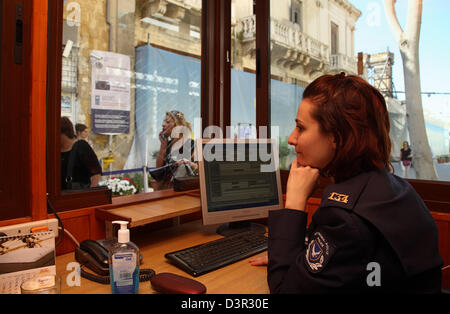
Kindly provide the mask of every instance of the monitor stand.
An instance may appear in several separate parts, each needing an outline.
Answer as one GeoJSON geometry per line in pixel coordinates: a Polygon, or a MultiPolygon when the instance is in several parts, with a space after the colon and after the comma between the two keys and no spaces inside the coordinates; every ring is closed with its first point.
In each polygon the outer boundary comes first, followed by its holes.
{"type": "Polygon", "coordinates": [[[238,221],[236,222],[232,222],[220,225],[215,232],[221,235],[226,237],[229,236],[239,233],[247,231],[252,231],[256,233],[266,234],[266,228],[264,225],[247,221],[238,221]]]}

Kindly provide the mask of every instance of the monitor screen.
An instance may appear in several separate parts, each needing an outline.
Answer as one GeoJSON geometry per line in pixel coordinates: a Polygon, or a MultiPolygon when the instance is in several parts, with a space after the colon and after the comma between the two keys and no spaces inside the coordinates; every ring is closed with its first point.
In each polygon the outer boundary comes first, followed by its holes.
{"type": "Polygon", "coordinates": [[[248,139],[244,140],[236,139],[204,139],[197,142],[197,151],[199,163],[199,175],[201,192],[203,224],[208,225],[263,218],[268,217],[268,210],[282,208],[283,204],[278,163],[278,153],[275,140],[269,139],[248,139]]]}

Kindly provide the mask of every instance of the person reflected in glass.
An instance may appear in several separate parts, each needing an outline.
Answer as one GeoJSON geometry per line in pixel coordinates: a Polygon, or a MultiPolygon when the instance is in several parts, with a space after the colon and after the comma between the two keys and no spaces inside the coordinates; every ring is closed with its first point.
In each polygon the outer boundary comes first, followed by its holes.
{"type": "Polygon", "coordinates": [[[86,141],[93,149],[93,145],[92,141],[90,141],[88,137],[89,137],[88,127],[84,124],[80,123],[78,123],[75,125],[76,135],[78,140],[82,140],[86,141]]]}
{"type": "Polygon", "coordinates": [[[411,169],[412,157],[412,151],[407,140],[403,142],[403,146],[401,149],[401,166],[402,170],[403,178],[408,178],[410,167],[411,169]]]}
{"type": "Polygon", "coordinates": [[[173,110],[166,113],[165,117],[162,123],[162,129],[159,134],[160,148],[156,161],[156,167],[159,168],[164,166],[171,165],[170,170],[164,172],[163,177],[157,179],[156,189],[167,189],[173,186],[172,181],[173,177],[182,177],[195,175],[198,169],[197,163],[193,162],[194,148],[194,142],[191,138],[192,130],[191,124],[186,120],[183,113],[177,110],[173,110]]]}
{"type": "Polygon", "coordinates": [[[60,148],[61,154],[61,186],[62,190],[73,189],[80,189],[98,186],[102,171],[96,154],[87,142],[83,140],[78,140],[72,123],[68,117],[61,117],[61,134],[60,138],[61,144],[60,148]]]}
{"type": "Polygon", "coordinates": [[[438,230],[435,221],[421,198],[407,181],[393,174],[393,168],[389,161],[391,149],[389,116],[384,98],[378,90],[358,76],[347,76],[343,73],[336,75],[324,75],[313,81],[305,90],[295,119],[296,127],[292,132],[288,141],[296,150],[296,159],[292,162],[287,183],[285,209],[270,211],[268,219],[269,234],[268,243],[268,256],[261,256],[248,260],[254,265],[267,265],[268,284],[270,293],[440,293],[443,261],[439,253],[438,230]],[[308,227],[307,202],[317,187],[321,176],[328,177],[333,182],[324,189],[320,205],[312,216],[308,227]]]}

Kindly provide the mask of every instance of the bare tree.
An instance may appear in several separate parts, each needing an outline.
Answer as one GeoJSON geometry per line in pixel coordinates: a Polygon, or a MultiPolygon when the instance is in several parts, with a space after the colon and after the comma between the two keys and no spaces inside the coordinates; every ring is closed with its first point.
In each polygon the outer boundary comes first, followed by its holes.
{"type": "Polygon", "coordinates": [[[403,63],[406,103],[406,107],[408,127],[413,155],[413,161],[417,179],[423,179],[434,180],[438,179],[437,173],[433,163],[431,151],[426,133],[425,123],[422,106],[419,63],[419,42],[422,12],[422,0],[409,0],[408,5],[408,14],[405,32],[401,27],[398,20],[395,7],[396,0],[383,0],[388,21],[399,47],[403,63]]]}

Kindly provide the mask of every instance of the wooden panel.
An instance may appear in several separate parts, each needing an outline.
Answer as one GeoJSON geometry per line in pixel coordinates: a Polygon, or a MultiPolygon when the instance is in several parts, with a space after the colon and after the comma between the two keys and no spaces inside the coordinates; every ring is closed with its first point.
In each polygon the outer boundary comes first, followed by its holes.
{"type": "Polygon", "coordinates": [[[0,154],[0,220],[6,220],[23,217],[31,216],[30,195],[31,183],[27,179],[31,170],[29,166],[30,152],[29,141],[31,137],[29,121],[29,115],[30,105],[29,100],[31,83],[30,78],[30,39],[31,1],[4,1],[0,3],[2,7],[0,20],[2,32],[0,46],[1,51],[0,96],[0,146],[3,150],[0,154]],[[16,4],[21,4],[23,9],[22,62],[15,64],[15,40],[16,24],[15,20],[16,4]]]}
{"type": "Polygon", "coordinates": [[[201,209],[200,198],[188,195],[178,196],[179,197],[168,198],[151,202],[144,203],[108,210],[103,210],[99,209],[98,211],[107,214],[111,214],[117,217],[122,217],[129,221],[130,221],[130,228],[143,225],[150,223],[200,211],[201,209]]]}
{"type": "Polygon", "coordinates": [[[308,218],[307,223],[308,227],[311,222],[312,218],[312,217],[318,208],[320,204],[321,200],[320,198],[309,198],[306,207],[306,211],[308,214],[308,218]]]}
{"type": "Polygon", "coordinates": [[[47,215],[46,188],[46,99],[47,53],[47,28],[48,20],[47,16],[48,2],[39,0],[33,0],[31,33],[31,75],[30,100],[30,130],[33,131],[28,133],[28,144],[30,148],[30,155],[33,158],[28,158],[29,169],[33,170],[28,174],[29,178],[28,182],[31,186],[30,202],[33,220],[39,220],[46,219],[47,215]]]}
{"type": "MultiPolygon", "coordinates": [[[[431,212],[436,222],[439,232],[439,250],[442,257],[444,261],[444,267],[450,265],[450,214],[435,213],[431,212]]],[[[450,267],[442,271],[442,287],[450,290],[450,267]]]]}
{"type": "MultiPolygon", "coordinates": [[[[83,240],[90,239],[90,218],[88,214],[83,216],[75,217],[72,218],[62,219],[64,226],[64,228],[72,234],[78,242],[82,242],[83,240]]],[[[56,254],[59,255],[74,251],[76,245],[70,238],[66,233],[65,233],[63,242],[57,246],[56,250],[56,254]]]]}

